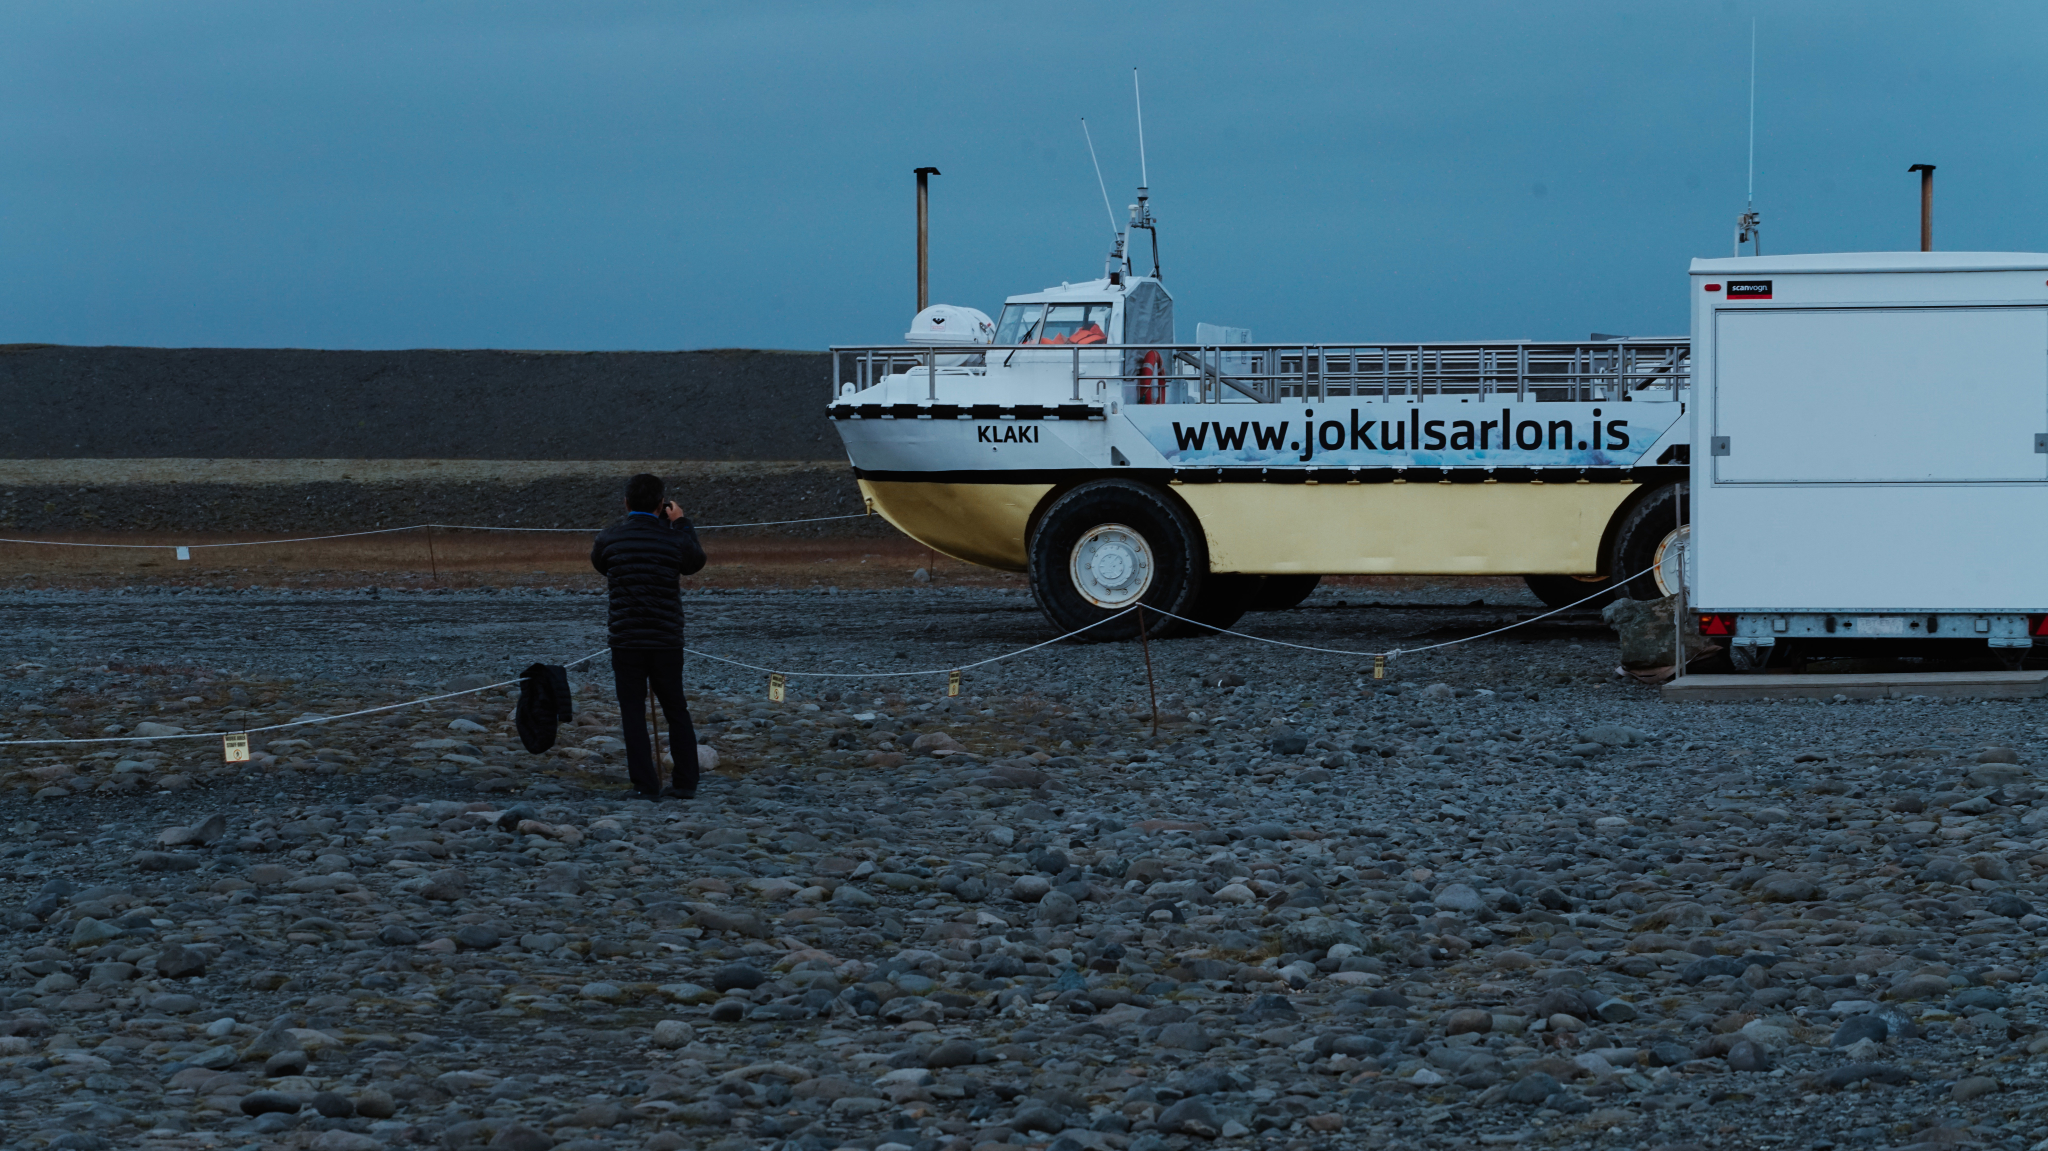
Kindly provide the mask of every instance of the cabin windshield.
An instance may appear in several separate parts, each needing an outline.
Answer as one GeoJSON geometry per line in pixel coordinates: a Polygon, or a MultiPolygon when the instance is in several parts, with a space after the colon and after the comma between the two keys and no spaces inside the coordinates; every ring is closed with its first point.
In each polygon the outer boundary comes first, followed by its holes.
{"type": "Polygon", "coordinates": [[[1035,342],[1036,329],[1045,309],[1044,303],[1006,304],[1002,313],[995,340],[996,345],[1013,345],[1035,342]]]}
{"type": "Polygon", "coordinates": [[[1088,344],[1108,342],[1108,331],[1112,309],[1109,303],[1050,305],[1038,341],[1043,344],[1088,344]]]}

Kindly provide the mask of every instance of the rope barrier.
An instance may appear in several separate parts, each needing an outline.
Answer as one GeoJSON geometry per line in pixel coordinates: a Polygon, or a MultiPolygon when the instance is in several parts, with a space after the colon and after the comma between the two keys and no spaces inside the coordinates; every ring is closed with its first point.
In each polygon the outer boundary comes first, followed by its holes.
{"type": "MultiPolygon", "coordinates": [[[[243,735],[326,723],[338,720],[399,709],[518,684],[522,680],[515,678],[495,683],[336,715],[305,718],[270,725],[208,732],[142,736],[127,736],[74,739],[16,739],[0,740],[1,746],[124,743],[195,739],[216,739],[231,735],[243,735]]],[[[579,658],[562,666],[574,667],[608,653],[611,649],[606,648],[579,658]]]]}
{"type": "MultiPolygon", "coordinates": [[[[1654,565],[1580,599],[1520,621],[1470,636],[1416,648],[1364,651],[1313,646],[1256,636],[1203,623],[1146,604],[1145,610],[1216,633],[1292,649],[1321,653],[1387,659],[1470,643],[1529,625],[1614,592],[1618,588],[1657,569],[1654,565]]],[[[1018,656],[1072,638],[1140,609],[1137,604],[1083,627],[1016,651],[953,667],[899,672],[823,672],[783,670],[752,664],[685,647],[687,654],[783,678],[842,678],[847,679],[896,678],[957,673],[1018,656]]]]}
{"type": "Polygon", "coordinates": [[[1321,653],[1392,659],[1404,655],[1411,655],[1472,642],[1522,627],[1609,594],[1634,580],[1657,570],[1654,565],[1580,599],[1529,618],[1471,636],[1411,649],[1390,649],[1383,651],[1363,651],[1312,646],[1252,635],[1201,623],[1158,608],[1147,608],[1157,613],[1219,633],[1267,644],[1321,653]]]}
{"type": "MultiPolygon", "coordinates": [[[[796,671],[775,669],[684,647],[686,654],[770,675],[771,694],[779,700],[783,678],[868,679],[947,675],[949,694],[958,694],[960,672],[1012,659],[1075,637],[1139,610],[1138,604],[1066,633],[1022,648],[969,663],[940,668],[905,671],[796,671]]],[[[1599,598],[1657,569],[1654,565],[1576,601],[1513,623],[1474,635],[1417,648],[1378,651],[1330,648],[1262,637],[1205,624],[1153,606],[1150,611],[1215,633],[1296,650],[1376,659],[1376,669],[1384,660],[1471,643],[1520,628],[1599,598]]],[[[125,736],[64,739],[0,739],[1,746],[105,744],[217,738],[308,726],[404,708],[518,684],[516,678],[473,688],[334,715],[307,718],[243,729],[148,736],[125,736]]],[[[609,646],[563,665],[572,668],[609,653],[609,646]]]]}
{"type": "MultiPolygon", "coordinates": [[[[64,739],[0,740],[0,746],[124,743],[167,740],[210,739],[236,734],[247,734],[320,724],[342,719],[393,710],[518,684],[520,680],[516,678],[473,688],[334,715],[302,719],[276,724],[220,731],[150,736],[128,736],[64,739]]],[[[1076,636],[1135,611],[1134,606],[1058,637],[972,663],[947,668],[902,672],[798,672],[778,673],[770,669],[686,648],[687,653],[726,664],[791,677],[824,678],[891,678],[925,675],[955,675],[962,671],[1017,657],[1076,636]]],[[[574,667],[609,653],[608,647],[563,665],[574,667]]]]}
{"type": "Polygon", "coordinates": [[[689,654],[734,666],[790,678],[845,678],[849,679],[896,678],[930,675],[949,675],[1019,656],[1074,637],[1138,610],[1133,606],[1057,637],[1010,652],[971,663],[936,669],[887,672],[817,672],[785,671],[754,665],[688,648],[683,649],[689,654]]]}
{"type": "MultiPolygon", "coordinates": [[[[42,546],[179,551],[276,545],[390,534],[431,529],[506,532],[541,532],[594,534],[603,528],[547,528],[426,523],[404,526],[315,536],[267,540],[182,544],[133,544],[6,538],[0,538],[0,543],[42,546]]],[[[868,518],[867,512],[842,515],[747,523],[694,525],[695,530],[702,531],[825,522],[868,518]]]]}

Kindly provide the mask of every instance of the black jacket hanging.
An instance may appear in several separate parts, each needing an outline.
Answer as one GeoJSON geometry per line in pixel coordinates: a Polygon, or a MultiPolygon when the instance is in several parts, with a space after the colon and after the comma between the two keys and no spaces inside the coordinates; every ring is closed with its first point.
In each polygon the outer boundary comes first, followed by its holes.
{"type": "Polygon", "coordinates": [[[548,750],[555,745],[558,724],[572,722],[573,704],[565,666],[534,663],[520,674],[520,693],[515,712],[515,724],[522,743],[528,752],[538,754],[548,750]]]}

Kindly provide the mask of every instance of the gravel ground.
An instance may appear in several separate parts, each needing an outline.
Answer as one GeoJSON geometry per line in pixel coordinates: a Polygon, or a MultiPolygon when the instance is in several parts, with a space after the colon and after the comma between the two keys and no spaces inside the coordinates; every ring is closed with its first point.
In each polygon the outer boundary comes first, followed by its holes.
{"type": "MultiPolygon", "coordinates": [[[[696,659],[689,673],[702,735],[724,764],[694,802],[651,804],[622,795],[615,714],[593,691],[554,753],[519,752],[501,692],[269,735],[253,763],[225,768],[206,741],[11,751],[0,765],[0,813],[14,832],[0,862],[0,1116],[9,1146],[443,1148],[1112,1149],[1391,1147],[2032,1147],[2048,1121],[2040,1071],[2042,792],[2032,781],[2048,733],[2033,702],[1669,706],[1613,677],[1612,637],[1581,616],[1397,663],[1388,681],[1354,661],[1213,638],[1152,644],[1161,725],[1154,736],[1141,648],[1063,645],[968,674],[962,697],[945,698],[942,679],[797,683],[788,703],[766,702],[760,675],[696,659]]],[[[282,593],[0,592],[0,728],[20,737],[258,724],[413,697],[429,686],[597,648],[602,601],[583,593],[282,593]]],[[[756,663],[872,671],[962,663],[1047,637],[1028,597],[994,588],[839,593],[709,591],[690,595],[694,646],[756,663]]],[[[1517,593],[1452,589],[1369,598],[1354,589],[1320,592],[1305,610],[1249,618],[1248,630],[1298,642],[1408,647],[1497,625],[1527,610],[1517,593]]]]}

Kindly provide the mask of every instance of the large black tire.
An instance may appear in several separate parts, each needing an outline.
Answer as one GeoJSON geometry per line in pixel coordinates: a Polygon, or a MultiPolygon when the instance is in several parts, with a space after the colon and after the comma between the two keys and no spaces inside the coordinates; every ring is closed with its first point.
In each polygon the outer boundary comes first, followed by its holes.
{"type": "Polygon", "coordinates": [[[1624,514],[1613,539],[1609,570],[1613,579],[1621,580],[1637,573],[1644,573],[1627,580],[1621,593],[1638,600],[1653,600],[1663,598],[1654,574],[1647,571],[1656,561],[1657,549],[1682,522],[1688,522],[1684,484],[1670,484],[1649,492],[1624,514]]]}
{"type": "Polygon", "coordinates": [[[1524,575],[1525,582],[1531,592],[1548,607],[1554,609],[1562,608],[1585,601],[1580,607],[1590,610],[1600,608],[1613,599],[1611,579],[1605,576],[1583,580],[1569,575],[1524,575]]]}
{"type": "MultiPolygon", "coordinates": [[[[1151,487],[1115,478],[1087,483],[1059,497],[1040,519],[1029,545],[1029,573],[1034,597],[1051,623],[1063,633],[1100,623],[1076,638],[1089,641],[1129,640],[1140,635],[1139,613],[1131,612],[1104,624],[1133,602],[1187,619],[1199,618],[1207,563],[1205,538],[1189,513],[1174,499],[1151,487]],[[1148,574],[1129,588],[1130,598],[1105,607],[1091,600],[1076,581],[1077,550],[1091,534],[1120,524],[1142,540],[1149,559],[1148,574]]],[[[1145,629],[1151,638],[1166,638],[1203,629],[1166,615],[1146,613],[1145,629]]]]}
{"type": "Polygon", "coordinates": [[[1243,609],[1247,612],[1261,612],[1289,610],[1300,605],[1318,586],[1321,575],[1258,575],[1248,577],[1253,583],[1243,609]]]}
{"type": "Polygon", "coordinates": [[[1211,628],[1229,628],[1241,618],[1254,590],[1257,577],[1234,573],[1211,573],[1206,574],[1192,617],[1211,628]]]}

